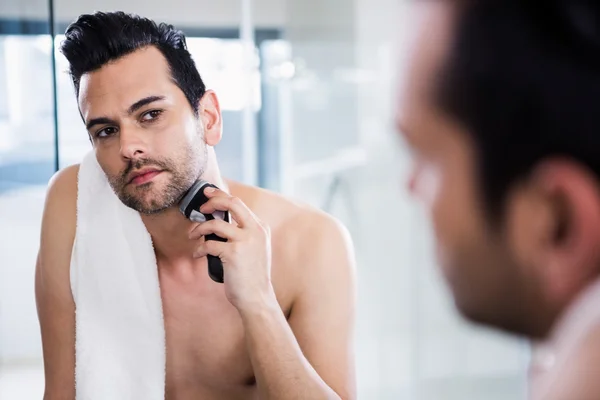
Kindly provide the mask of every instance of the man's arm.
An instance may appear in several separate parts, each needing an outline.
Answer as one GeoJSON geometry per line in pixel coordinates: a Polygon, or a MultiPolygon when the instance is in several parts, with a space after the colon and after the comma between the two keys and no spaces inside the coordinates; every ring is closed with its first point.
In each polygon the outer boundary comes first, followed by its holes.
{"type": "Polygon", "coordinates": [[[45,389],[44,400],[75,400],[75,308],[70,285],[70,262],[75,233],[76,218],[77,176],[78,167],[69,167],[55,175],[50,182],[48,189],[42,222],[40,245],[35,274],[35,294],[42,339],[45,375],[45,389]]]}
{"type": "Polygon", "coordinates": [[[298,291],[293,301],[289,325],[278,303],[270,279],[271,245],[269,228],[254,215],[242,201],[219,190],[207,189],[205,193],[209,199],[199,210],[210,215],[216,210],[229,211],[238,226],[216,219],[197,225],[190,234],[190,239],[198,239],[213,232],[228,241],[203,241],[196,250],[195,257],[202,257],[208,254],[220,257],[223,263],[225,275],[225,292],[230,302],[238,309],[244,325],[248,348],[261,399],[291,400],[296,399],[353,399],[355,395],[354,368],[352,345],[354,318],[355,285],[353,253],[349,238],[344,229],[331,218],[317,213],[303,218],[303,226],[296,226],[289,235],[296,243],[298,256],[293,261],[298,272],[292,279],[298,291]]]}
{"type": "Polygon", "coordinates": [[[355,399],[356,393],[353,342],[355,304],[355,282],[354,257],[350,239],[344,228],[327,218],[320,217],[312,230],[314,234],[306,245],[302,258],[297,261],[302,266],[299,295],[293,305],[288,324],[281,310],[277,305],[269,307],[252,309],[241,313],[245,326],[249,351],[262,399],[355,399]]]}

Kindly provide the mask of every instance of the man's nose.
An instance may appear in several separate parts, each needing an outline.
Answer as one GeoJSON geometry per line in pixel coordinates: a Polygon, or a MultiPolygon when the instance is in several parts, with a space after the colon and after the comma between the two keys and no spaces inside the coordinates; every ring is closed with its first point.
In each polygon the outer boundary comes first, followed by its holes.
{"type": "Polygon", "coordinates": [[[143,156],[147,151],[147,145],[141,132],[133,128],[122,128],[120,135],[120,151],[121,155],[124,159],[131,160],[143,156]]]}

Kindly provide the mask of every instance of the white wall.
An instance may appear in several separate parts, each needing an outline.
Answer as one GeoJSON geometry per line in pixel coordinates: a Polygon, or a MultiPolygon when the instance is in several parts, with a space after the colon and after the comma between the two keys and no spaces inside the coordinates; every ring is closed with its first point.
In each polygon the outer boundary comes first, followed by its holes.
{"type": "Polygon", "coordinates": [[[0,196],[0,334],[0,371],[3,363],[14,362],[27,362],[31,360],[38,360],[41,356],[41,339],[35,304],[34,287],[34,275],[39,239],[43,205],[45,194],[45,187],[33,187],[0,196]]]}
{"type": "Polygon", "coordinates": [[[285,23],[286,32],[295,40],[304,39],[324,43],[330,42],[334,40],[347,42],[353,40],[356,20],[354,1],[342,0],[287,0],[285,23]]]}
{"type": "Polygon", "coordinates": [[[0,2],[0,18],[44,19],[48,18],[48,2],[45,0],[28,0],[24,1],[12,0],[0,2]]]}
{"type": "MultiPolygon", "coordinates": [[[[241,20],[241,0],[179,0],[157,1],[135,0],[54,0],[56,21],[71,21],[79,15],[96,11],[112,11],[119,10],[135,13],[162,21],[167,21],[171,23],[197,27],[237,27],[241,20]]],[[[0,18],[12,18],[42,20],[48,18],[48,11],[47,0],[2,0],[0,4],[0,18]]],[[[255,25],[261,27],[278,27],[284,25],[285,1],[279,0],[253,0],[253,8],[255,25]]]]}

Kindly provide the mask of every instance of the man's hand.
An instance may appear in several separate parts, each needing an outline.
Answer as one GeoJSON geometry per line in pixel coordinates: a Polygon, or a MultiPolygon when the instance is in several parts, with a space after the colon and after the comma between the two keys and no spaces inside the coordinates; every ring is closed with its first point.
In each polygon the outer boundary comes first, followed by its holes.
{"type": "Polygon", "coordinates": [[[213,233],[228,240],[227,242],[213,241],[204,241],[196,250],[194,254],[195,258],[211,255],[219,257],[223,263],[226,295],[230,302],[241,312],[246,309],[275,304],[276,300],[271,282],[271,241],[269,227],[262,223],[240,199],[231,196],[223,191],[209,187],[203,192],[209,199],[199,210],[205,214],[211,214],[218,210],[225,212],[229,211],[236,224],[215,219],[200,224],[191,231],[189,237],[196,240],[213,233]]]}

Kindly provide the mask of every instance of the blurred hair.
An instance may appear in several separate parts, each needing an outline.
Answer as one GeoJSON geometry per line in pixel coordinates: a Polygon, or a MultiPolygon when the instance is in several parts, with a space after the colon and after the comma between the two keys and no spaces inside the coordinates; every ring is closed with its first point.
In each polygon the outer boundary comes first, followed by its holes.
{"type": "Polygon", "coordinates": [[[118,12],[98,13],[82,15],[68,27],[65,34],[66,38],[61,46],[61,51],[67,59],[70,65],[70,73],[77,96],[79,92],[79,86],[82,75],[99,69],[108,63],[140,49],[150,46],[154,46],[165,56],[174,83],[182,90],[195,113],[198,113],[198,102],[204,94],[206,89],[193,60],[187,49],[186,40],[184,34],[172,26],[163,23],[157,24],[152,20],[135,15],[118,12]]]}
{"type": "Polygon", "coordinates": [[[469,2],[462,5],[456,28],[453,47],[440,75],[436,95],[437,101],[443,110],[462,124],[473,138],[477,149],[479,180],[488,210],[495,217],[501,216],[506,194],[512,185],[525,177],[540,161],[555,156],[573,159],[587,167],[600,178],[600,4],[594,1],[554,0],[539,2],[524,0],[486,0],[469,2]]]}

